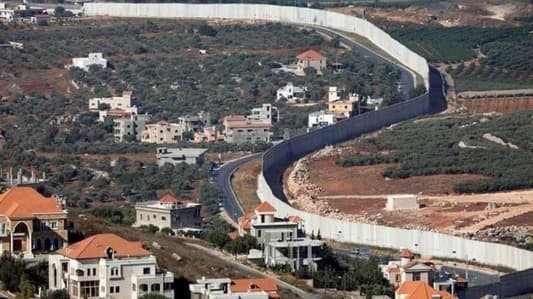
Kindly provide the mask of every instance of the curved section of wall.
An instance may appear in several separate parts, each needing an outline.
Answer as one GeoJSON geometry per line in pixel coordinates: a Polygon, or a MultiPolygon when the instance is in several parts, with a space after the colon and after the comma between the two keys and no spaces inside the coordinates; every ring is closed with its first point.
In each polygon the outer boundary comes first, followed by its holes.
{"type": "Polygon", "coordinates": [[[127,3],[85,3],[83,9],[85,15],[90,16],[144,17],[163,18],[217,18],[251,20],[263,20],[308,25],[314,25],[328,27],[334,29],[357,34],[367,38],[373,43],[422,77],[428,89],[429,69],[426,60],[392,38],[387,33],[368,21],[355,17],[329,11],[306,8],[256,4],[211,4],[145,3],[141,4],[127,3]]]}

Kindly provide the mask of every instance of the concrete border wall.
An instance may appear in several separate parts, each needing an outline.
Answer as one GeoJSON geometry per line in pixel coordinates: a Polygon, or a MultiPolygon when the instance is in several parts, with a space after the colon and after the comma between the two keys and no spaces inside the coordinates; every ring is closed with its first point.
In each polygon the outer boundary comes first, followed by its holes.
{"type": "Polygon", "coordinates": [[[84,14],[90,16],[143,17],[158,18],[220,18],[250,20],[262,20],[297,24],[322,26],[347,32],[352,32],[367,38],[373,43],[422,77],[429,93],[417,98],[374,112],[364,114],[314,132],[296,137],[273,147],[264,154],[262,172],[259,176],[257,193],[262,200],[267,200],[278,209],[278,216],[298,215],[305,219],[306,231],[320,231],[323,237],[343,241],[382,247],[403,248],[410,248],[421,254],[459,259],[474,258],[479,262],[494,265],[501,265],[521,270],[533,267],[533,252],[501,244],[476,241],[428,231],[410,230],[337,220],[297,210],[287,204],[284,199],[281,175],[288,165],[303,156],[322,147],[355,138],[365,133],[424,114],[442,110],[444,102],[442,80],[434,70],[430,71],[426,60],[392,38],[385,32],[367,21],[354,17],[328,11],[294,7],[253,4],[150,4],[115,3],[85,3],[84,14]]]}
{"type": "Polygon", "coordinates": [[[83,9],[85,15],[90,16],[144,17],[161,18],[216,18],[250,20],[262,20],[307,25],[315,25],[358,34],[369,39],[373,43],[422,77],[427,89],[429,68],[426,59],[415,53],[394,39],[388,34],[370,22],[359,18],[329,11],[306,8],[256,4],[210,4],[146,3],[139,4],[129,3],[85,3],[83,9]]]}

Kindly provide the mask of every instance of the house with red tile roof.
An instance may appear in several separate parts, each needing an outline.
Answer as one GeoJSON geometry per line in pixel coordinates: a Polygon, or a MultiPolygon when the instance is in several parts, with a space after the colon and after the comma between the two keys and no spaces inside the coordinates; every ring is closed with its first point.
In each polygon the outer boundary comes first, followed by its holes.
{"type": "Polygon", "coordinates": [[[399,288],[395,292],[395,299],[453,299],[456,298],[449,293],[445,291],[439,291],[432,288],[426,282],[420,281],[409,281],[401,284],[399,288]]]}
{"type": "Polygon", "coordinates": [[[160,229],[167,228],[171,229],[174,233],[178,233],[178,231],[197,231],[201,229],[202,220],[201,211],[202,204],[188,200],[176,198],[173,194],[168,193],[161,196],[158,201],[138,202],[135,207],[136,213],[136,221],[133,226],[136,227],[154,225],[160,229]]]}
{"type": "Polygon", "coordinates": [[[318,74],[322,74],[322,70],[326,68],[327,64],[327,58],[317,51],[312,49],[306,51],[297,55],[297,68],[298,72],[305,73],[305,68],[314,68],[318,74]]]}
{"type": "Polygon", "coordinates": [[[60,200],[53,198],[49,198],[42,195],[32,188],[28,187],[16,187],[8,190],[0,195],[0,250],[12,253],[23,253],[25,257],[32,257],[34,252],[38,252],[56,250],[62,247],[67,243],[68,237],[68,233],[66,229],[66,223],[67,213],[64,209],[60,200]]]}
{"type": "Polygon", "coordinates": [[[278,293],[278,289],[275,280],[270,278],[232,279],[227,278],[209,279],[204,278],[197,280],[197,284],[190,284],[189,289],[191,292],[191,298],[214,299],[230,298],[249,299],[276,299],[281,298],[278,293]]]}
{"type": "Polygon", "coordinates": [[[49,290],[67,289],[70,298],[100,298],[135,299],[149,293],[157,293],[168,298],[174,298],[174,274],[158,268],[156,258],[138,241],[130,241],[113,234],[97,234],[59,250],[49,256],[49,290]]]}

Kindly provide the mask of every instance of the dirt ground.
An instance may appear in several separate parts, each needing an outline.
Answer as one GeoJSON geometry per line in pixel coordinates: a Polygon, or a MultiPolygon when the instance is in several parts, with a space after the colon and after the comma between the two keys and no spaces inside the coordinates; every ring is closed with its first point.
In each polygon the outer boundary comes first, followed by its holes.
{"type": "Polygon", "coordinates": [[[66,69],[58,69],[21,70],[21,73],[14,75],[3,75],[4,79],[0,80],[0,96],[8,97],[15,94],[30,94],[34,92],[48,97],[55,91],[62,94],[65,94],[75,89],[75,87],[71,82],[66,69]]]}
{"type": "Polygon", "coordinates": [[[377,24],[385,24],[391,22],[400,23],[423,24],[428,24],[428,16],[434,16],[438,18],[433,21],[443,26],[449,27],[460,26],[497,26],[513,24],[514,17],[526,14],[533,10],[533,4],[521,3],[517,1],[484,1],[465,0],[452,3],[444,1],[440,3],[430,3],[404,9],[392,8],[347,7],[343,7],[331,8],[330,10],[356,16],[361,17],[364,10],[368,19],[377,24]]]}
{"type": "Polygon", "coordinates": [[[475,180],[485,177],[481,175],[460,174],[462,175],[442,175],[420,176],[411,177],[404,179],[386,179],[381,175],[385,169],[395,165],[386,164],[352,167],[343,167],[335,165],[336,157],[329,156],[313,162],[310,168],[311,181],[324,189],[324,194],[331,195],[373,195],[402,193],[441,194],[448,194],[453,192],[453,184],[460,181],[475,180]]]}
{"type": "MultiPolygon", "coordinates": [[[[440,175],[412,177],[405,179],[387,179],[382,176],[383,170],[392,165],[383,164],[370,166],[342,167],[335,165],[336,156],[323,155],[313,159],[308,168],[311,183],[320,189],[317,199],[327,203],[329,207],[337,213],[341,213],[351,220],[404,228],[427,229],[455,234],[474,233],[488,227],[501,227],[514,225],[525,226],[533,228],[533,218],[527,217],[533,215],[533,190],[525,190],[486,194],[459,195],[453,193],[453,184],[462,181],[483,179],[483,175],[440,175]],[[386,200],[386,195],[403,193],[417,194],[420,208],[415,210],[407,210],[390,212],[385,210],[386,200]]],[[[292,169],[291,167],[285,174],[285,181],[292,169]]]]}
{"type": "Polygon", "coordinates": [[[249,162],[240,167],[234,174],[232,180],[232,185],[236,195],[242,205],[245,212],[252,213],[256,207],[261,203],[256,193],[257,185],[257,176],[261,170],[261,160],[257,159],[249,162]]]}
{"type": "Polygon", "coordinates": [[[533,97],[517,97],[515,98],[482,99],[479,100],[475,99],[459,100],[458,103],[467,109],[467,111],[475,113],[489,113],[493,112],[502,113],[510,113],[520,111],[524,111],[533,109],[533,97]]]}

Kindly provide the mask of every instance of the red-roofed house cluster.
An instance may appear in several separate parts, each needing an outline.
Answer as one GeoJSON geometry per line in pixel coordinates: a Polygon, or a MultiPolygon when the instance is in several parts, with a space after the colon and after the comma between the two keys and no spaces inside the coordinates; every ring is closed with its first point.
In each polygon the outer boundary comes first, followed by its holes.
{"type": "Polygon", "coordinates": [[[66,228],[66,219],[67,215],[66,210],[63,209],[62,204],[58,199],[45,197],[33,189],[28,187],[15,187],[0,195],[0,248],[2,252],[6,251],[12,253],[22,253],[25,258],[33,257],[33,252],[47,251],[59,249],[67,243],[68,235],[66,228]]]}
{"type": "Polygon", "coordinates": [[[262,249],[262,251],[251,249],[248,259],[262,259],[267,266],[285,265],[290,267],[294,272],[302,267],[307,267],[311,270],[316,270],[316,263],[320,259],[320,253],[323,242],[318,240],[314,240],[305,237],[304,223],[303,219],[295,215],[289,216],[284,219],[276,218],[275,215],[277,211],[271,204],[265,201],[256,207],[253,214],[246,214],[239,218],[239,235],[243,235],[248,234],[256,238],[262,249]]]}
{"type": "Polygon", "coordinates": [[[189,289],[191,293],[191,298],[206,299],[230,298],[251,299],[275,299],[282,298],[277,294],[278,289],[274,279],[266,278],[237,279],[223,278],[209,279],[204,278],[197,280],[197,284],[190,284],[189,289]]]}
{"type": "Polygon", "coordinates": [[[413,253],[409,249],[405,248],[399,252],[399,260],[390,261],[384,265],[380,265],[384,278],[388,280],[390,284],[398,287],[397,292],[397,298],[408,299],[410,298],[415,299],[431,298],[438,299],[451,299],[456,292],[457,288],[462,288],[466,287],[466,281],[460,277],[456,276],[451,276],[438,270],[434,263],[417,261],[413,253]],[[427,295],[430,297],[423,297],[427,295]]]}

